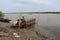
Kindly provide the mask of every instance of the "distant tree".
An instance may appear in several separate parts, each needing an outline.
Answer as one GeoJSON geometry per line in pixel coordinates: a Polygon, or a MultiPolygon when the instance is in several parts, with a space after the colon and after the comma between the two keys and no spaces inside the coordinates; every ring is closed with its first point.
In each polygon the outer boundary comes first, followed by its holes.
{"type": "Polygon", "coordinates": [[[0,18],[4,17],[4,12],[3,14],[1,10],[0,12],[0,18]]]}

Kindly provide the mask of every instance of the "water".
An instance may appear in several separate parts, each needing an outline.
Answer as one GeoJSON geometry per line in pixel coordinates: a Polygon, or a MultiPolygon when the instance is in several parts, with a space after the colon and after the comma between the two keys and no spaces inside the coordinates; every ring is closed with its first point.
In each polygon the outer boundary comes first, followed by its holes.
{"type": "Polygon", "coordinates": [[[8,18],[12,20],[11,22],[13,22],[17,20],[17,19],[23,17],[21,16],[26,16],[24,17],[28,20],[31,19],[36,18],[36,23],[38,24],[38,28],[39,27],[45,28],[44,29],[49,31],[55,35],[56,36],[60,38],[60,14],[5,14],[5,17],[3,18],[8,18]]]}

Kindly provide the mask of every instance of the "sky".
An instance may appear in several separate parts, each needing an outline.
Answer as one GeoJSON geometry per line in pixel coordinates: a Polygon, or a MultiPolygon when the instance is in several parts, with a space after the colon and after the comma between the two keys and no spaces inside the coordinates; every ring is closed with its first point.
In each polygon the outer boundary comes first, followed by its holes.
{"type": "Polygon", "coordinates": [[[52,11],[53,12],[60,11],[60,0],[0,0],[0,11],[7,12],[44,12],[48,11],[51,12],[52,11]]]}

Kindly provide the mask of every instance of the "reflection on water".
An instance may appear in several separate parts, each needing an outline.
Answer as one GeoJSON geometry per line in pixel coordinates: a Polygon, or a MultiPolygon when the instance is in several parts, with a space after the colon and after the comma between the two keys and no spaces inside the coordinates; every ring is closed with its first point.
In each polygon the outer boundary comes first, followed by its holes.
{"type": "Polygon", "coordinates": [[[5,17],[3,18],[8,18],[12,20],[11,22],[12,22],[18,19],[18,18],[22,18],[20,17],[25,16],[26,19],[28,20],[34,18],[36,18],[36,22],[38,23],[38,26],[43,28],[49,31],[50,31],[57,36],[60,37],[60,30],[59,32],[60,28],[60,17],[59,19],[60,15],[60,14],[56,15],[57,14],[5,14],[5,17]]]}

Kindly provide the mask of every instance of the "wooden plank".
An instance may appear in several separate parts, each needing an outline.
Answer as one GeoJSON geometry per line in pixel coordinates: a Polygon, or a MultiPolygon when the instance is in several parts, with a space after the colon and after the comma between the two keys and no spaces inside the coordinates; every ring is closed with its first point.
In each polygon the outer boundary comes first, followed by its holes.
{"type": "Polygon", "coordinates": [[[0,37],[9,37],[9,34],[7,33],[0,33],[0,37]]]}

